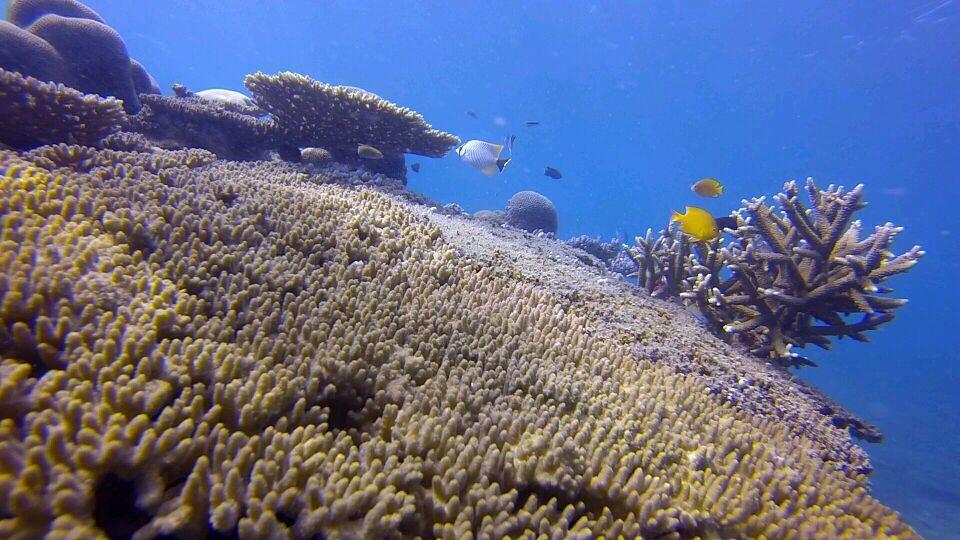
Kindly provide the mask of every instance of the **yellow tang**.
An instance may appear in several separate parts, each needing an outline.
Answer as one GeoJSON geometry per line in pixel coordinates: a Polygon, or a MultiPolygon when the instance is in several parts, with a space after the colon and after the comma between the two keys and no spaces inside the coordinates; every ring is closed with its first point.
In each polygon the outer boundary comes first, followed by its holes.
{"type": "Polygon", "coordinates": [[[691,186],[691,190],[701,196],[708,197],[718,197],[723,193],[724,187],[716,179],[710,178],[703,178],[691,186]]]}
{"type": "Polygon", "coordinates": [[[363,159],[383,159],[383,155],[381,151],[374,147],[369,145],[364,144],[360,144],[358,147],[358,156],[363,159]]]}
{"type": "Polygon", "coordinates": [[[674,210],[671,218],[671,222],[675,221],[680,223],[680,230],[700,241],[709,241],[718,237],[720,233],[717,223],[713,216],[707,211],[698,207],[687,206],[684,215],[674,210]]]}

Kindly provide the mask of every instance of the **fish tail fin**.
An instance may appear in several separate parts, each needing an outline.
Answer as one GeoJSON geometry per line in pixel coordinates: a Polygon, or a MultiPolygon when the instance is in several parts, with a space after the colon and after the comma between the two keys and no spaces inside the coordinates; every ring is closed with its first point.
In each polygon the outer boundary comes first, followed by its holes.
{"type": "Polygon", "coordinates": [[[681,216],[682,216],[678,211],[674,210],[672,210],[672,212],[670,222],[677,222],[681,221],[681,216]]]}
{"type": "Polygon", "coordinates": [[[718,196],[723,194],[724,192],[724,186],[722,185],[718,185],[717,190],[717,194],[718,196]]]}
{"type": "Polygon", "coordinates": [[[513,158],[503,158],[497,160],[496,165],[497,169],[501,172],[503,171],[508,164],[512,159],[513,158]]]}

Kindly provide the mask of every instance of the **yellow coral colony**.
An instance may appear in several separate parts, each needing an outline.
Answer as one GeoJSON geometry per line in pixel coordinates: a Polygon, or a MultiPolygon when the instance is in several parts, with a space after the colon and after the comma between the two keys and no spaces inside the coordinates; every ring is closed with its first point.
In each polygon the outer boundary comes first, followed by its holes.
{"type": "Polygon", "coordinates": [[[290,166],[273,163],[216,163],[204,152],[123,153],[62,146],[43,148],[23,157],[0,153],[0,294],[0,538],[176,535],[191,538],[216,531],[245,538],[474,537],[820,538],[915,537],[897,514],[868,496],[864,479],[813,456],[812,442],[730,408],[690,376],[669,373],[583,331],[584,320],[564,311],[557,299],[458,258],[436,229],[399,201],[375,192],[328,186],[290,166]]]}

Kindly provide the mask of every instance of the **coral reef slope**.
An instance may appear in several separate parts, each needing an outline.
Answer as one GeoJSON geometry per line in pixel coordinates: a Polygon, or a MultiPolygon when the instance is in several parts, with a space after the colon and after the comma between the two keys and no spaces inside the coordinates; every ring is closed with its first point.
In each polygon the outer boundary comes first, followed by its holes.
{"type": "Polygon", "coordinates": [[[864,476],[821,459],[819,441],[733,406],[691,375],[638,358],[629,347],[594,333],[590,317],[569,309],[552,292],[461,254],[423,210],[375,191],[322,185],[330,179],[277,163],[223,163],[202,151],[139,153],[55,147],[23,155],[0,153],[0,203],[2,214],[0,305],[0,537],[27,537],[50,533],[83,537],[230,534],[243,538],[515,536],[545,534],[555,537],[774,537],[789,531],[802,537],[915,537],[899,515],[870,498],[864,476]]]}

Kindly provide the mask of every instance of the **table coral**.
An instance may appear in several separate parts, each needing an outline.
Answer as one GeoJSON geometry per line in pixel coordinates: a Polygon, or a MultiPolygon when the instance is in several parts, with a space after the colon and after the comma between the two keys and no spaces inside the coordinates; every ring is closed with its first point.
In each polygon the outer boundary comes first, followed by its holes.
{"type": "Polygon", "coordinates": [[[0,152],[0,353],[0,536],[70,535],[79,537],[235,534],[241,538],[385,537],[512,537],[543,534],[552,537],[917,537],[897,514],[870,498],[864,476],[838,470],[816,457],[811,440],[792,435],[782,424],[758,420],[718,400],[691,375],[676,374],[631,357],[618,343],[598,341],[556,298],[459,257],[434,226],[406,203],[369,190],[318,185],[325,179],[281,163],[210,162],[210,154],[114,152],[63,146],[42,148],[28,155],[0,152]]]}
{"type": "Polygon", "coordinates": [[[120,101],[113,98],[103,98],[93,95],[86,95],[60,84],[42,82],[31,77],[25,77],[17,73],[0,69],[0,115],[3,119],[0,129],[0,142],[16,148],[26,148],[56,142],[95,144],[102,138],[118,131],[125,117],[120,101]]]}
{"type": "Polygon", "coordinates": [[[224,159],[241,160],[263,159],[268,150],[283,149],[283,155],[291,161],[300,161],[300,148],[282,143],[282,139],[273,121],[238,112],[232,107],[219,102],[195,96],[183,97],[152,95],[141,95],[144,106],[139,113],[128,120],[127,127],[157,140],[171,140],[188,147],[203,148],[214,152],[224,159]]]}
{"type": "Polygon", "coordinates": [[[244,83],[260,107],[274,116],[280,128],[301,147],[315,146],[324,148],[334,154],[356,154],[357,144],[367,144],[375,147],[386,156],[409,153],[433,157],[443,157],[460,142],[457,137],[434,129],[415,111],[399,106],[365,90],[347,86],[332,86],[292,72],[269,75],[259,72],[247,76],[244,83]]]}

